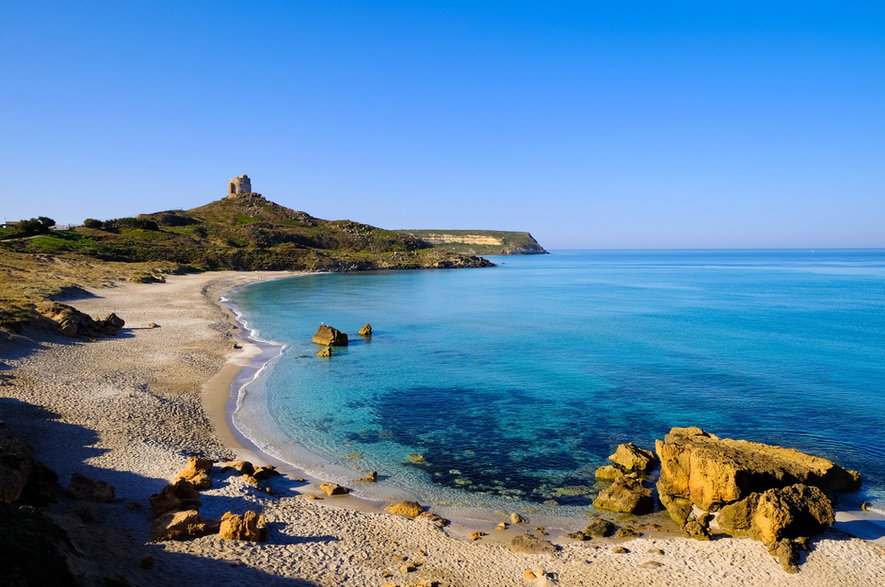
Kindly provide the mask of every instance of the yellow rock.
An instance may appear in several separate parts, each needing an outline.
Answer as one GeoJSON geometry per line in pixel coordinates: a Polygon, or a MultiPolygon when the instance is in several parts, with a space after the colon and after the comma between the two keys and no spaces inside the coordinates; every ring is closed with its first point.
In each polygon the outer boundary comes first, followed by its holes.
{"type": "Polygon", "coordinates": [[[228,512],[222,516],[219,534],[220,538],[260,542],[267,541],[267,527],[265,517],[250,510],[241,515],[228,512]]]}
{"type": "Polygon", "coordinates": [[[523,574],[523,578],[530,580],[535,579],[537,578],[535,574],[530,570],[526,570],[523,574]]]}
{"type": "Polygon", "coordinates": [[[422,507],[417,502],[411,501],[403,501],[403,502],[385,507],[385,511],[392,514],[399,515],[411,518],[415,518],[423,512],[422,507]]]}

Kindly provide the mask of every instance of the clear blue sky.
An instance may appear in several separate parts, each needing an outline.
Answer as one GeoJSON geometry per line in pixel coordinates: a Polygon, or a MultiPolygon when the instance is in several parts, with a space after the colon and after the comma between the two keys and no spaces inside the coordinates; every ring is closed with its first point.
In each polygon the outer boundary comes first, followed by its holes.
{"type": "Polygon", "coordinates": [[[9,219],[45,215],[66,223],[199,205],[223,196],[228,177],[249,173],[255,189],[274,201],[325,218],[349,218],[388,228],[476,228],[529,230],[548,248],[795,247],[885,247],[885,5],[881,2],[763,2],[419,1],[63,1],[6,2],[2,7],[0,109],[1,216],[9,219]]]}

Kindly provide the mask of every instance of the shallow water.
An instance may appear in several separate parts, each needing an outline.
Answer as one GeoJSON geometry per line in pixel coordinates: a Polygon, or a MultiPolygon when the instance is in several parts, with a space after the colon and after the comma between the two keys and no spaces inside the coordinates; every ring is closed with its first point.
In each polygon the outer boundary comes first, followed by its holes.
{"type": "Polygon", "coordinates": [[[590,498],[582,487],[593,487],[593,473],[619,443],[630,441],[649,448],[673,426],[699,426],[719,435],[795,447],[861,471],[865,479],[863,496],[885,507],[885,250],[825,251],[561,251],[549,256],[497,257],[498,268],[485,269],[314,275],[252,284],[229,297],[259,337],[285,344],[283,351],[245,390],[234,423],[261,447],[291,463],[304,465],[304,449],[340,467],[325,469],[325,476],[348,484],[364,470],[379,470],[384,483],[358,491],[367,496],[387,491],[420,496],[427,503],[493,507],[536,504],[587,507],[590,498]],[[329,359],[316,358],[311,336],[321,322],[348,332],[352,342],[329,359]],[[372,323],[375,335],[368,341],[355,334],[364,321],[372,323]],[[406,460],[409,454],[423,454],[427,463],[413,464],[406,460]]]}

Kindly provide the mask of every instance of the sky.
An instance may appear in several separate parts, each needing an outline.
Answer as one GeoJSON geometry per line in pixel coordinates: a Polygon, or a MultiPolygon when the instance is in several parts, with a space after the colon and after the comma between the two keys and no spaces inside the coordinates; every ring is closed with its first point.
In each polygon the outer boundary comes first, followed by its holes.
{"type": "Polygon", "coordinates": [[[225,195],[228,178],[248,173],[255,191],[280,204],[328,219],[346,218],[386,228],[529,230],[546,248],[764,248],[885,247],[885,5],[881,2],[704,1],[681,2],[334,0],[29,2],[4,2],[0,35],[0,216],[8,220],[45,215],[65,224],[198,206],[225,195]]]}

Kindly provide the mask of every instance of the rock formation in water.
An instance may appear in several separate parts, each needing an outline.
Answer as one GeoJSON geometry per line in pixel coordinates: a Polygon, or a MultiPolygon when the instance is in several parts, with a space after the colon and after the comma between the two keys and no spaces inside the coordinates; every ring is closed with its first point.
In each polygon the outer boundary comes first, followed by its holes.
{"type": "Polygon", "coordinates": [[[317,344],[327,346],[348,346],[348,335],[333,327],[323,324],[321,324],[311,340],[317,344]]]}

